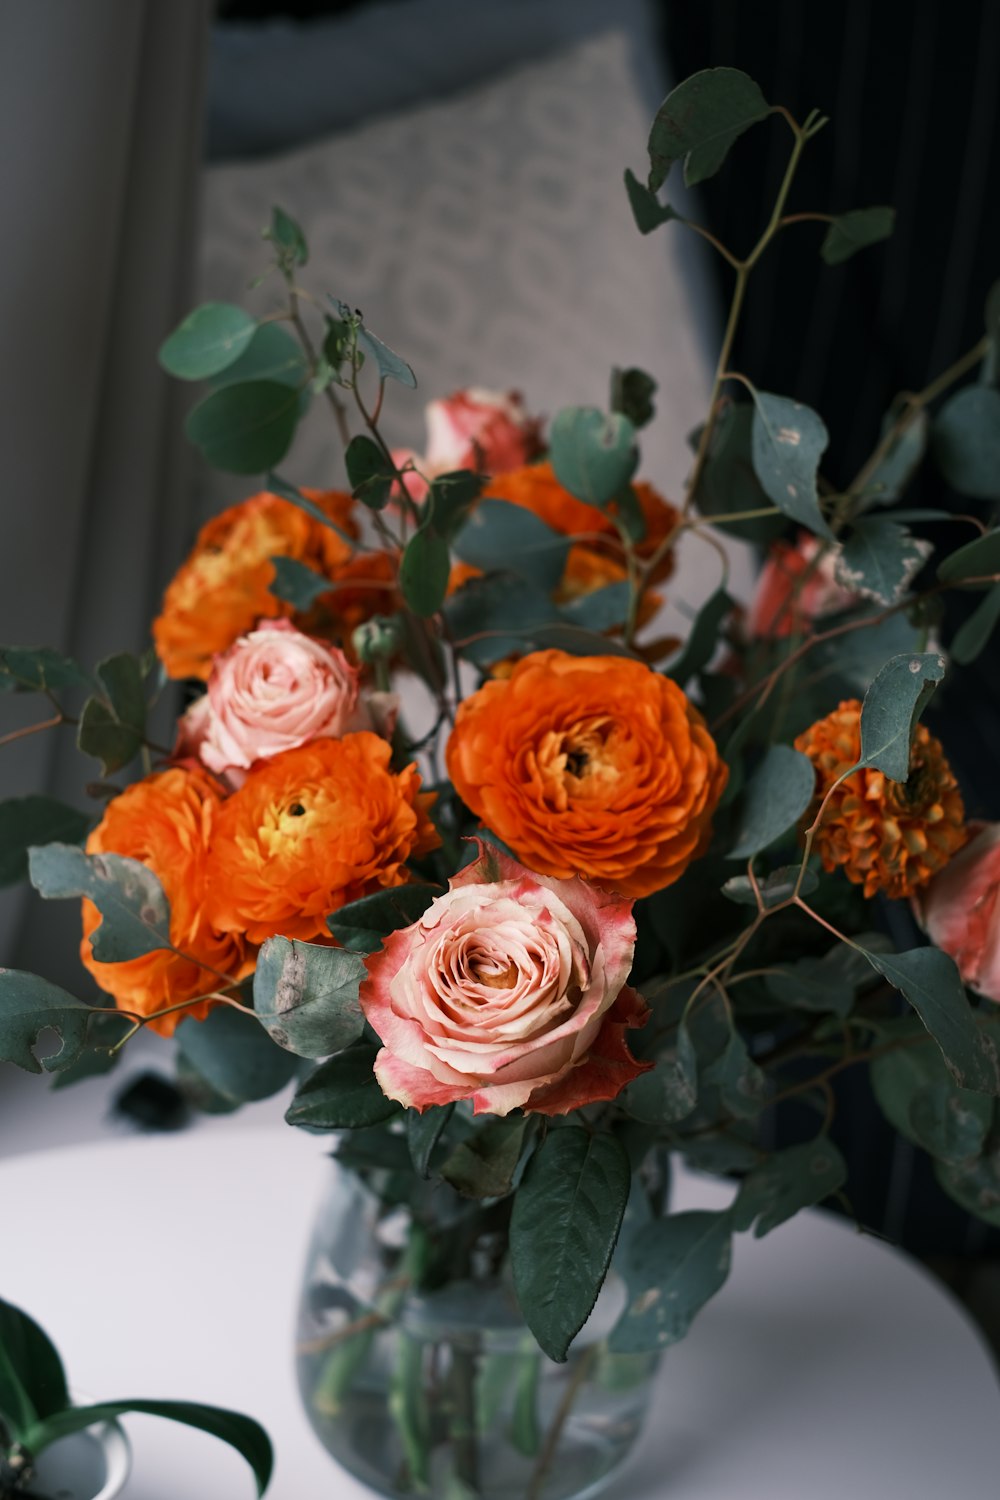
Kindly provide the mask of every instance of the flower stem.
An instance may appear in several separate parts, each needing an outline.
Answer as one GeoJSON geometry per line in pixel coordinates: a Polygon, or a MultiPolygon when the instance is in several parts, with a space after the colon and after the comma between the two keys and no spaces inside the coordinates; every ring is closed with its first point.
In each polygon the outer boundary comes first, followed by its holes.
{"type": "Polygon", "coordinates": [[[542,1500],[545,1485],[555,1457],[562,1434],[580,1390],[590,1374],[597,1352],[597,1345],[592,1345],[579,1356],[575,1369],[567,1384],[532,1475],[526,1495],[526,1500],[542,1500]]]}

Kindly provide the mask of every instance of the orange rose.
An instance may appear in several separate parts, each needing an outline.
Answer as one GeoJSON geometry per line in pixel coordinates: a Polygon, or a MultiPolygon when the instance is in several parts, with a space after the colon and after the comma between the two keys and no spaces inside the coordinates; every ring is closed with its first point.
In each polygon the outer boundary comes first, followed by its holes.
{"type": "Polygon", "coordinates": [[[516,665],[507,680],[491,680],[461,704],[447,748],[448,771],[462,800],[533,870],[564,880],[578,874],[630,897],[645,896],[676,881],[710,840],[710,820],[729,775],[701,716],[676,684],[636,661],[612,656],[576,657],[552,649],[531,654],[516,665]]]}
{"type": "MultiPolygon", "coordinates": [[[[153,624],[153,636],[159,656],[169,676],[207,679],[213,656],[228,649],[238,637],[250,631],[260,618],[292,617],[293,608],[269,591],[274,578],[273,556],[286,556],[328,572],[350,560],[352,550],[338,534],[279,496],[264,492],[222,512],[200,529],[194,548],[166,589],[162,611],[153,624]]],[[[353,536],[356,529],[350,515],[352,498],[339,492],[302,491],[353,536]]]]}
{"type": "MultiPolygon", "coordinates": [[[[967,839],[962,796],[939,741],[921,724],[915,730],[910,757],[910,777],[905,783],[896,783],[871,766],[853,773],[832,793],[813,843],[827,871],[841,868],[852,883],[863,885],[867,899],[880,891],[896,900],[912,894],[946,864],[967,839]]],[[[795,739],[795,748],[807,755],[817,770],[817,801],[823,799],[842,773],[858,762],[861,752],[860,720],[862,704],[850,699],[795,739]]]]}
{"type": "Polygon", "coordinates": [[[436,848],[440,840],[426,812],[434,797],[420,791],[421,780],[414,764],[395,774],[390,769],[391,746],[374,734],[358,731],[339,740],[323,739],[282,753],[252,769],[242,787],[220,809],[210,856],[208,909],[213,923],[222,931],[244,933],[254,944],[276,934],[309,940],[328,935],[325,918],[341,906],[378,889],[407,882],[406,860],[436,848]]]}
{"type": "MultiPolygon", "coordinates": [[[[172,768],[135,783],[110,802],[99,825],[90,834],[86,847],[89,854],[113,853],[141,861],[157,875],[170,902],[170,941],[191,958],[163,949],[120,963],[99,963],[93,957],[89,936],[100,923],[100,914],[90,901],[83,900],[82,960],[97,982],[122,1008],[145,1015],[222,986],[217,970],[238,979],[253,966],[245,961],[244,945],[240,935],[223,935],[212,928],[205,915],[206,867],[208,845],[223,798],[217,783],[201,769],[172,768]]],[[[185,1018],[204,1019],[214,1002],[204,1001],[149,1023],[151,1028],[168,1037],[185,1018]]]]}
{"type": "MultiPolygon", "coordinates": [[[[485,492],[489,497],[504,500],[530,510],[554,530],[566,536],[589,536],[591,545],[620,558],[622,549],[614,522],[608,514],[577,499],[558,483],[551,463],[538,463],[491,477],[485,492]]],[[[647,483],[637,482],[632,485],[646,524],[646,535],[636,549],[640,556],[650,557],[673,530],[680,518],[679,513],[647,483]]],[[[669,577],[673,567],[672,553],[668,551],[655,571],[655,581],[661,581],[669,577]]]]}

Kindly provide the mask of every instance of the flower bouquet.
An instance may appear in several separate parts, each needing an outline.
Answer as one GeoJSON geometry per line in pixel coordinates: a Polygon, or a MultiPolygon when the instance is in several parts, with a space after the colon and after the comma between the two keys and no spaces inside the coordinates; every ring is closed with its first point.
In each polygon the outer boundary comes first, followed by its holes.
{"type": "Polygon", "coordinates": [[[620,1464],[641,1422],[656,1361],[726,1280],[734,1234],[764,1235],[800,1210],[851,1191],[833,1136],[839,1073],[864,1066],[891,1125],[933,1156],[943,1191],[989,1222],[1000,1225],[1000,1027],[997,1020],[1000,865],[996,829],[970,826],[948,758],[947,683],[939,739],[919,721],[936,687],[984,648],[1000,613],[1000,533],[970,514],[968,543],[944,556],[913,531],[955,515],[897,505],[928,451],[949,486],[974,500],[997,501],[999,291],[990,293],[984,337],[932,386],[894,402],[864,468],[839,492],[820,473],[828,435],[818,414],[731,367],[733,339],[754,267],[778,234],[794,234],[833,265],[891,232],[891,210],[789,211],[797,163],[826,119],[796,120],[739,71],[695,74],[666,98],[651,127],[647,180],[626,173],[627,196],[641,233],[675,219],[708,239],[733,270],[733,301],[685,493],[674,505],[637,477],[641,428],[654,416],[655,381],[637,368],[613,371],[608,409],[561,409],[546,426],[514,396],[472,390],[430,405],[427,453],[394,450],[384,433],[387,393],[417,381],[353,307],[303,286],[308,244],[297,223],[277,208],[265,233],[280,294],[261,316],[217,302],[195,310],[162,346],[164,368],[210,387],[188,414],[187,432],[210,464],[267,478],[266,489],[208,522],[166,592],[150,655],[117,654],[90,670],[53,650],[4,649],[4,685],[50,700],[39,730],[74,722],[81,751],[101,762],[100,817],[35,798],[0,806],[0,826],[43,898],[83,900],[83,962],[108,1000],[88,1004],[30,973],[0,974],[0,1058],[65,1077],[110,1065],[141,1027],[176,1037],[179,1083],[195,1102],[218,1111],[295,1086],[288,1122],[334,1136],[339,1172],[309,1255],[299,1345],[301,1388],[316,1430],[343,1464],[384,1493],[554,1499],[588,1490],[620,1464]],[[739,137],[763,121],[789,134],[788,171],[754,245],[737,252],[659,197],[675,169],[692,185],[716,172],[739,137]],[[346,489],[305,490],[276,473],[311,402],[327,407],[345,442],[346,489]],[[718,555],[720,582],[679,642],[658,629],[659,605],[699,544],[718,555]],[[670,1156],[735,1179],[725,1211],[670,1212],[670,1156]],[[726,536],[770,546],[757,597],[746,611],[727,593],[726,536]],[[197,684],[168,749],[149,743],[147,710],[170,678],[197,684]],[[979,590],[982,602],[954,637],[941,643],[940,597],[948,589],[979,590]],[[928,937],[893,942],[912,912],[928,937]],[[62,1050],[41,1057],[37,1040],[54,1028],[62,1050]],[[761,1124],[790,1122],[777,1150],[761,1124]]]}

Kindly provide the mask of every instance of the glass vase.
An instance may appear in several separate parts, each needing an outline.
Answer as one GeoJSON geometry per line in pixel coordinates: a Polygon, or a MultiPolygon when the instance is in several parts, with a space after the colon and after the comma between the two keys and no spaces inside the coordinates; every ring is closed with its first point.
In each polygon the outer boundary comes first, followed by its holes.
{"type": "Polygon", "coordinates": [[[438,1186],[431,1214],[414,1215],[407,1204],[375,1192],[352,1171],[337,1166],[314,1228],[302,1293],[296,1351],[299,1386],[310,1422],[325,1447],[344,1468],[381,1495],[396,1497],[427,1495],[455,1500],[567,1500],[597,1493],[628,1456],[646,1415],[657,1355],[615,1355],[606,1344],[625,1298],[613,1270],[566,1363],[557,1364],[543,1355],[521,1317],[510,1279],[504,1204],[485,1209],[438,1186]]]}

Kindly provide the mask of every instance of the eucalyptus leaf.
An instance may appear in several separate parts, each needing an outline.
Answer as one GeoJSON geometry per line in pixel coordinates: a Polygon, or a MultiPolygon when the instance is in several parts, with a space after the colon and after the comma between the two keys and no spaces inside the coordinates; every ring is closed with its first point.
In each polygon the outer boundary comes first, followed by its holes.
{"type": "Polygon", "coordinates": [[[837,265],[846,260],[859,250],[888,238],[894,230],[896,211],[890,206],[876,206],[869,208],[849,211],[834,217],[823,240],[820,253],[827,265],[837,265]]]}
{"type": "Polygon", "coordinates": [[[627,1287],[628,1303],[608,1342],[612,1352],[633,1353],[661,1349],[684,1338],[695,1315],[726,1282],[731,1264],[731,1220],[728,1212],[697,1211],[668,1215],[641,1228],[625,1247],[619,1268],[627,1287]]]}
{"type": "Polygon", "coordinates": [[[702,607],[679,655],[670,662],[665,669],[665,674],[683,688],[690,679],[705,669],[710,663],[719,645],[721,627],[733,611],[734,601],[725,588],[718,588],[702,607]]]}
{"type": "Polygon", "coordinates": [[[381,449],[372,439],[364,435],[358,435],[352,438],[345,451],[345,464],[354,496],[370,509],[376,511],[382,510],[389,501],[395,479],[393,466],[381,449]]]}
{"type": "Polygon", "coordinates": [[[387,1098],[379,1086],[373,1070],[376,1050],[367,1043],[357,1043],[323,1063],[309,1075],[299,1087],[284,1117],[288,1123],[316,1132],[357,1128],[377,1124],[399,1113],[399,1104],[387,1098]]]}
{"type": "MultiPolygon", "coordinates": [[[[757,877],[757,889],[765,909],[780,905],[791,897],[797,886],[800,866],[796,865],[781,866],[766,876],[757,877]]],[[[730,900],[741,905],[757,907],[757,895],[747,875],[730,877],[722,887],[722,893],[730,900]]],[[[807,868],[802,880],[800,891],[803,895],[809,894],[817,888],[819,881],[814,871],[807,868]]]]}
{"type": "Polygon", "coordinates": [[[254,380],[249,382],[221,387],[206,397],[189,412],[185,425],[186,434],[213,467],[240,474],[257,474],[271,469],[284,457],[292,441],[300,413],[299,392],[275,380],[254,380]]]}
{"type": "Polygon", "coordinates": [[[274,205],[269,226],[263,233],[263,237],[270,240],[278,251],[280,260],[290,271],[295,265],[302,266],[308,264],[308,249],[304,233],[296,221],[280,207],[274,205]]]}
{"type": "Polygon", "coordinates": [[[0,1061],[12,1062],[28,1072],[57,1071],[70,1066],[80,1055],[86,1043],[88,1023],[91,1008],[57,986],[31,973],[0,967],[0,1061]],[[42,1033],[53,1031],[61,1040],[61,1049],[56,1053],[41,1058],[37,1053],[37,1046],[42,1033]]]}
{"type": "Polygon", "coordinates": [[[966,619],[956,632],[951,644],[950,653],[956,664],[966,665],[975,660],[987,644],[1000,619],[1000,582],[985,595],[971,616],[966,619]]]}
{"type": "Polygon", "coordinates": [[[978,1027],[954,961],[939,948],[924,947],[890,955],[864,950],[869,962],[892,985],[904,995],[940,1048],[946,1067],[957,1084],[980,1093],[1000,1096],[1000,1057],[994,1038],[978,1027]]]}
{"type": "Polygon", "coordinates": [[[629,202],[636,226],[644,236],[661,225],[679,217],[675,210],[669,205],[661,204],[652,190],[638,180],[630,169],[625,169],[624,179],[629,202]]]}
{"type": "Polygon", "coordinates": [[[607,1273],[628,1200],[631,1178],[628,1156],[617,1137],[607,1134],[592,1134],[576,1125],[550,1132],[533,1156],[515,1198],[510,1227],[510,1251],[514,1283],[522,1313],[543,1351],[556,1362],[565,1361],[570,1343],[588,1318],[607,1273]]]}
{"type": "Polygon", "coordinates": [[[649,188],[654,193],[664,181],[675,162],[685,158],[684,180],[689,187],[708,178],[718,171],[735,141],[755,123],[768,117],[769,107],[758,85],[746,74],[730,67],[702,70],[686,79],[671,92],[660,106],[651,129],[648,145],[650,159],[649,188]]]}
{"type": "Polygon", "coordinates": [[[242,308],[229,303],[210,302],[193,309],[161,346],[158,356],[161,367],[176,378],[195,381],[207,379],[233,364],[247,348],[257,328],[257,321],[242,308]]]}
{"type": "Polygon", "coordinates": [[[274,577],[269,586],[269,592],[281,600],[292,604],[297,611],[306,612],[312,609],[318,599],[332,590],[332,580],[295,558],[279,555],[270,558],[274,571],[274,577]]]}
{"type": "Polygon", "coordinates": [[[766,976],[767,990],[780,1002],[794,1008],[819,1013],[829,1012],[845,1018],[853,1008],[858,991],[866,982],[871,983],[871,968],[866,954],[844,943],[837,943],[821,957],[807,956],[789,963],[784,963],[779,970],[766,976]]]}
{"type": "Polygon", "coordinates": [[[10,885],[28,877],[28,847],[53,842],[82,844],[93,822],[89,816],[53,798],[39,794],[0,802],[0,887],[10,885]]]}
{"type": "Polygon", "coordinates": [[[529,510],[506,501],[486,497],[475,506],[453,542],[453,551],[461,560],[486,572],[494,571],[500,561],[504,569],[524,578],[547,594],[554,590],[562,578],[572,539],[557,532],[529,510]]]}
{"type": "Polygon", "coordinates": [[[931,542],[914,537],[895,521],[881,517],[869,516],[858,520],[840,550],[836,562],[836,577],[842,586],[864,597],[886,605],[896,604],[903,598],[913,579],[933,550],[931,542]]]}
{"type": "Polygon", "coordinates": [[[127,766],[140,751],[143,741],[142,732],[127,724],[123,724],[101,698],[93,697],[86,701],[80,715],[77,733],[77,746],[83,753],[92,756],[100,762],[102,775],[106,777],[127,766]]]}
{"type": "Polygon", "coordinates": [[[316,1059],[341,1050],[360,1036],[364,1023],[359,1000],[359,988],[367,973],[364,961],[356,954],[323,945],[274,936],[265,941],[258,955],[253,987],[254,1010],[273,1042],[299,1056],[316,1059]]]}
{"type": "Polygon", "coordinates": [[[750,1057],[745,1041],[735,1028],[731,1028],[729,1038],[723,1052],[704,1073],[703,1082],[706,1087],[718,1089],[723,1107],[727,1113],[737,1119],[749,1119],[757,1117],[768,1102],[769,1086],[766,1076],[750,1057]]]}
{"type": "Polygon", "coordinates": [[[562,606],[561,613],[565,621],[578,624],[590,633],[601,633],[620,627],[627,619],[630,603],[631,590],[628,582],[622,581],[606,585],[572,600],[562,606]]]}
{"type": "Polygon", "coordinates": [[[636,367],[621,369],[617,367],[612,369],[611,386],[611,409],[624,415],[637,430],[648,424],[656,414],[652,399],[657,389],[657,382],[643,370],[636,367]]]}
{"type": "MultiPolygon", "coordinates": [[[[986,577],[1000,573],[1000,527],[977,537],[945,558],[938,568],[938,576],[943,583],[959,584],[969,579],[986,577]]],[[[983,583],[981,587],[991,587],[990,583],[983,583]]]]}
{"type": "Polygon", "coordinates": [[[459,654],[480,666],[487,666],[525,648],[524,641],[539,626],[560,621],[560,612],[546,592],[522,577],[504,572],[481,578],[473,578],[445,600],[442,611],[459,654]]]}
{"type": "Polygon", "coordinates": [[[0,652],[0,691],[53,691],[84,686],[93,687],[91,679],[74,660],[48,647],[27,648],[1,647],[0,652]]]}
{"type": "Polygon", "coordinates": [[[961,494],[984,500],[1000,500],[1000,391],[985,385],[968,385],[947,399],[934,421],[932,432],[932,446],[936,461],[946,482],[961,494]]]}
{"type": "MultiPolygon", "coordinates": [[[[756,543],[764,544],[778,536],[786,523],[781,514],[731,521],[722,519],[728,514],[769,508],[773,503],[755,472],[753,458],[753,433],[755,414],[753,403],[728,401],[720,408],[709,441],[708,451],[698,482],[696,501],[701,514],[726,531],[756,543]]],[[[692,440],[697,444],[702,434],[699,428],[692,440]]]]}
{"type": "Polygon", "coordinates": [[[815,769],[808,757],[788,746],[779,744],[770,746],[762,761],[747,783],[738,805],[733,847],[727,856],[732,859],[747,859],[761,852],[794,827],[809,807],[815,795],[816,783],[815,769]]]}
{"type": "Polygon", "coordinates": [[[525,632],[539,649],[557,649],[572,655],[592,656],[597,655],[619,656],[633,660],[643,660],[640,656],[621,642],[579,627],[566,618],[553,622],[536,626],[525,632]]]}
{"type": "MultiPolygon", "coordinates": [[[[866,496],[883,504],[893,501],[902,493],[919,467],[927,447],[929,420],[925,409],[921,407],[911,412],[905,426],[870,476],[865,491],[866,496]]],[[[883,422],[882,436],[895,424],[895,417],[890,413],[883,422]]],[[[901,521],[915,518],[894,511],[893,518],[901,521]]]]}
{"type": "Polygon", "coordinates": [[[316,521],[332,530],[353,550],[356,545],[355,538],[344,530],[311,499],[276,473],[271,472],[267,477],[265,488],[269,492],[292,503],[316,521]]]}
{"type": "Polygon", "coordinates": [[[761,1238],[805,1208],[812,1207],[838,1191],[847,1179],[847,1166],[838,1148],[824,1135],[815,1140],[776,1152],[744,1179],[732,1210],[734,1229],[745,1231],[753,1227],[756,1238],[761,1238]]]}
{"type": "Polygon", "coordinates": [[[884,666],[866,692],[862,708],[860,724],[861,754],[858,766],[874,766],[893,781],[906,782],[909,776],[912,738],[916,724],[936,685],[944,677],[945,661],[941,654],[932,652],[896,656],[884,666]]]}
{"type": "Polygon", "coordinates": [[[451,565],[447,541],[430,525],[425,522],[410,538],[403,553],[399,571],[399,582],[404,599],[415,614],[423,618],[431,617],[440,609],[446,594],[451,565]]]}
{"type": "Polygon", "coordinates": [[[600,509],[616,499],[629,483],[637,467],[639,455],[633,424],[622,413],[605,414],[596,408],[572,407],[560,411],[552,422],[549,436],[550,456],[558,481],[577,498],[600,509]]]}
{"type": "Polygon", "coordinates": [[[175,1033],[181,1055],[202,1080],[223,1100],[233,1105],[269,1098],[285,1087],[298,1072],[298,1058],[273,1041],[253,1011],[228,1005],[216,1005],[204,1020],[184,1019],[175,1033]]]}
{"type": "Polygon", "coordinates": [[[127,961],[170,946],[170,908],[161,883],[153,871],[139,861],[114,854],[85,854],[80,848],[66,844],[52,843],[29,849],[29,875],[32,883],[44,899],[88,898],[96,906],[103,920],[89,937],[94,957],[99,962],[113,963],[127,961]]]}
{"type": "Polygon", "coordinates": [[[382,946],[382,939],[390,933],[410,926],[419,920],[432,901],[444,893],[444,887],[426,883],[414,883],[384,889],[346,904],[328,917],[327,927],[344,949],[363,954],[376,953],[382,946]]]}
{"type": "MultiPolygon", "coordinates": [[[[462,469],[439,474],[432,480],[425,504],[436,530],[450,542],[454,539],[466,520],[471,506],[479,497],[487,481],[485,476],[468,469],[462,469]]],[[[495,558],[490,563],[491,568],[495,562],[495,558]]]]}
{"type": "Polygon", "coordinates": [[[237,360],[210,378],[213,388],[259,381],[275,382],[301,392],[309,378],[310,368],[303,350],[295,338],[278,322],[259,324],[246,348],[237,360]]]}
{"type": "Polygon", "coordinates": [[[687,1028],[682,1021],[679,1025],[674,1045],[659,1055],[653,1070],[634,1079],[620,1097],[620,1102],[634,1118],[651,1125],[671,1124],[682,1120],[692,1112],[697,1102],[697,1057],[687,1028]]]}
{"type": "Polygon", "coordinates": [[[981,1156],[960,1164],[935,1161],[935,1175],[939,1184],[947,1194],[965,1210],[988,1224],[1000,1229],[1000,1147],[996,1146],[981,1156]]]}
{"type": "Polygon", "coordinates": [[[870,1076],[876,1099],[890,1123],[905,1137],[929,1152],[938,1160],[958,1164],[980,1155],[992,1124],[993,1102],[986,1095],[961,1088],[955,1084],[938,1049],[928,1038],[924,1044],[902,1046],[873,1059],[870,1066],[870,1076]]]}
{"type": "Polygon", "coordinates": [[[752,430],[752,459],[755,472],[769,499],[784,513],[824,539],[833,540],[833,534],[820,509],[817,483],[819,462],[828,444],[828,433],[820,417],[809,408],[788,398],[764,392],[754,392],[755,407],[752,430]]]}

